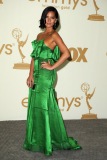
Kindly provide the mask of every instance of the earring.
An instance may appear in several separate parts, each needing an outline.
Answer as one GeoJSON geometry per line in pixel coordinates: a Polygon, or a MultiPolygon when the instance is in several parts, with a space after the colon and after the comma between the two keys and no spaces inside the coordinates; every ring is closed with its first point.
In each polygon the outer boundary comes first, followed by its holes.
{"type": "Polygon", "coordinates": [[[56,24],[55,22],[54,27],[56,30],[56,24]]]}

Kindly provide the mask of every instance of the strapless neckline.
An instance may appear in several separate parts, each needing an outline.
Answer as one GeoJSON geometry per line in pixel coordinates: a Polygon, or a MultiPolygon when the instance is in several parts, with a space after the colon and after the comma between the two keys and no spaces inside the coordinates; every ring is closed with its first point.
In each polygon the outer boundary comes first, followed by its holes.
{"type": "Polygon", "coordinates": [[[38,42],[41,42],[42,41],[45,47],[47,47],[49,49],[53,52],[55,48],[52,50],[49,46],[45,44],[44,39],[38,40],[37,39],[34,41],[38,42]]]}

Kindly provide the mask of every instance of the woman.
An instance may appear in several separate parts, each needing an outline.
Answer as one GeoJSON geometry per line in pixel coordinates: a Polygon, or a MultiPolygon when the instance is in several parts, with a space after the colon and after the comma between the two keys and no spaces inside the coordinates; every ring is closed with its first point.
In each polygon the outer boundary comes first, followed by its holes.
{"type": "Polygon", "coordinates": [[[43,32],[38,34],[37,38],[32,43],[33,47],[33,51],[31,54],[32,59],[31,62],[29,76],[27,80],[27,84],[29,88],[28,110],[27,119],[26,135],[24,143],[24,148],[28,150],[35,151],[43,152],[46,155],[52,155],[52,151],[54,150],[67,149],[72,149],[76,150],[82,148],[77,144],[76,140],[71,137],[68,137],[62,117],[56,100],[54,88],[54,84],[56,77],[56,73],[55,69],[59,66],[66,60],[70,57],[70,53],[68,49],[59,35],[56,31],[59,25],[59,16],[57,11],[54,7],[50,6],[46,8],[45,8],[42,14],[40,21],[40,25],[39,27],[45,31],[43,32]],[[60,57],[60,52],[62,53],[60,57]]]}

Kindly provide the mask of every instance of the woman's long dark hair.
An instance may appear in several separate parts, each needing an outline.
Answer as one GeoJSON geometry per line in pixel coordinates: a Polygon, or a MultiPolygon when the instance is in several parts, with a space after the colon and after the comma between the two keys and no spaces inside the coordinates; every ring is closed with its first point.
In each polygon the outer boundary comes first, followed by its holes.
{"type": "Polygon", "coordinates": [[[48,12],[53,11],[55,14],[55,16],[57,20],[53,27],[54,31],[55,30],[58,28],[59,24],[59,15],[57,10],[55,10],[57,9],[52,6],[49,6],[43,10],[40,21],[40,26],[38,26],[42,29],[44,29],[46,26],[45,27],[46,17],[48,13],[48,12]]]}

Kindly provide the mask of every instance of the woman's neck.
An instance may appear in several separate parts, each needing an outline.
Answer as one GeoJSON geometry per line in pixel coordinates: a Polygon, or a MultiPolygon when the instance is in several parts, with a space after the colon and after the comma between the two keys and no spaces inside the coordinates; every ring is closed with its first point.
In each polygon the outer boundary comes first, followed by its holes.
{"type": "Polygon", "coordinates": [[[44,33],[49,34],[47,33],[51,33],[55,30],[52,28],[47,28],[49,29],[45,29],[44,33]]]}

